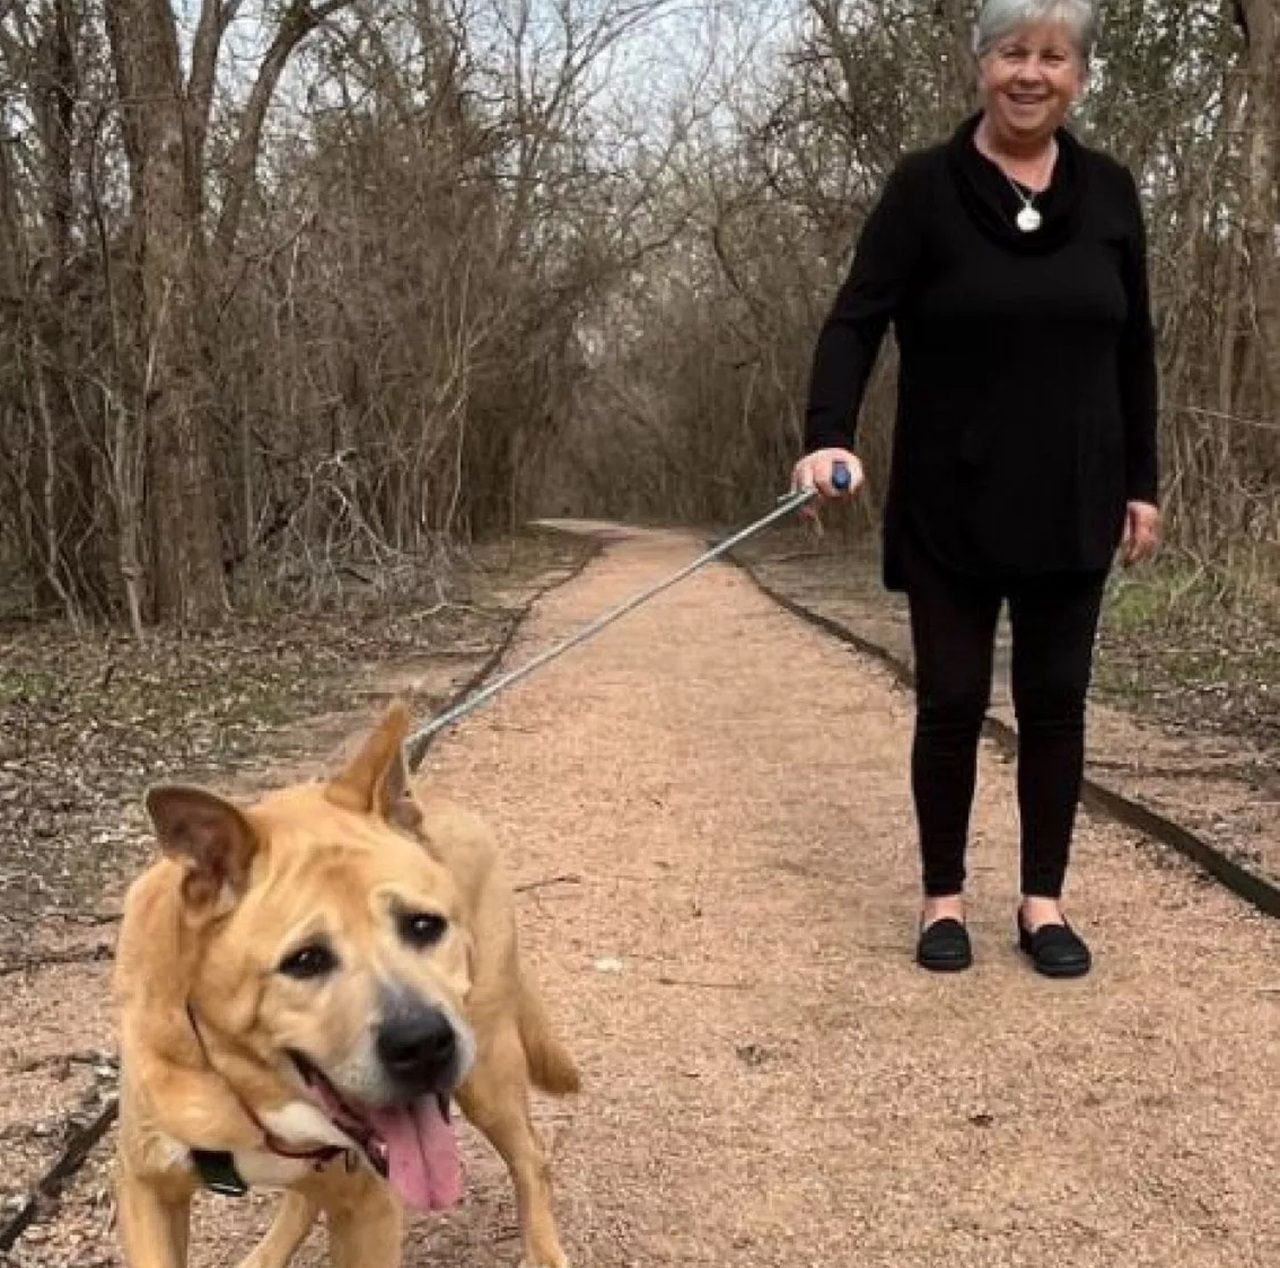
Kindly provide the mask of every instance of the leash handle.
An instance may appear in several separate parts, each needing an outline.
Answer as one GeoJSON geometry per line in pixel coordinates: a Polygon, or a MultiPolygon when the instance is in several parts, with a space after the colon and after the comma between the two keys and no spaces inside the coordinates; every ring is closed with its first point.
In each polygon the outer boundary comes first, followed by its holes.
{"type": "MultiPolygon", "coordinates": [[[[844,493],[852,487],[852,473],[848,465],[840,460],[832,463],[831,483],[836,493],[844,493]]],[[[785,504],[791,507],[802,505],[819,497],[819,492],[815,486],[810,485],[803,489],[782,495],[778,500],[780,504],[785,504]]]]}

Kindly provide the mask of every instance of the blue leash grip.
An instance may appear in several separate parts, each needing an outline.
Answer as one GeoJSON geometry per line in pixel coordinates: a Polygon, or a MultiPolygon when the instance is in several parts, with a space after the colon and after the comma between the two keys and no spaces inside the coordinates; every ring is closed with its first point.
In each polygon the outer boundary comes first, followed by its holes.
{"type": "Polygon", "coordinates": [[[837,462],[833,465],[832,476],[832,486],[839,492],[845,492],[851,487],[852,477],[848,466],[841,462],[837,462]]]}

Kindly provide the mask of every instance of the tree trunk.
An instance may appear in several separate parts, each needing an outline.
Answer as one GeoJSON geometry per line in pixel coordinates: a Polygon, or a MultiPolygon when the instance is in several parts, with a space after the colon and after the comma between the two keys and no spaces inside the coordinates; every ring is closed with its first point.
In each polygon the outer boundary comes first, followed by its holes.
{"type": "Polygon", "coordinates": [[[1245,139],[1248,191],[1244,224],[1255,294],[1255,309],[1258,331],[1263,413],[1271,420],[1280,419],[1280,249],[1277,245],[1277,228],[1280,223],[1280,13],[1280,0],[1240,0],[1237,12],[1245,32],[1248,102],[1245,139]]]}
{"type": "Polygon", "coordinates": [[[209,625],[227,610],[210,436],[207,429],[207,377],[196,305],[204,292],[200,178],[189,141],[174,16],[168,0],[107,0],[106,11],[130,159],[136,258],[141,277],[140,337],[145,359],[143,400],[147,438],[148,532],[152,563],[151,616],[190,627],[209,625]]]}
{"type": "Polygon", "coordinates": [[[96,456],[91,437],[77,417],[75,331],[70,316],[74,243],[75,180],[74,143],[79,76],[76,57],[78,20],[73,0],[55,0],[42,15],[44,25],[35,49],[36,84],[32,99],[41,152],[41,267],[35,275],[32,338],[35,344],[31,368],[45,442],[44,496],[40,502],[45,544],[43,574],[73,624],[86,615],[105,618],[111,611],[111,587],[100,550],[93,492],[96,456]]]}

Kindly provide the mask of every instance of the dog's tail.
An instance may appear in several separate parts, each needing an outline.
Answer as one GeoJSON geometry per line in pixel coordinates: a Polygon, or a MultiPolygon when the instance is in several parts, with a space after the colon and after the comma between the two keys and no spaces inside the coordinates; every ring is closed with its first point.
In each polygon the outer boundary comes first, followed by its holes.
{"type": "Polygon", "coordinates": [[[526,971],[522,976],[519,1001],[518,1027],[533,1083],[546,1092],[557,1095],[566,1095],[581,1090],[581,1076],[573,1058],[563,1043],[555,1034],[536,986],[526,971]]]}

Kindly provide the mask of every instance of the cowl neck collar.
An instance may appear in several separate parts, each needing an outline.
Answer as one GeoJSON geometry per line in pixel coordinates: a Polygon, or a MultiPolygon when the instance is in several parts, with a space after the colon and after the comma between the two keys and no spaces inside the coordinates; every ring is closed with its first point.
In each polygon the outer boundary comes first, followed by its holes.
{"type": "Polygon", "coordinates": [[[1016,227],[1015,218],[1024,205],[1000,167],[979,151],[973,138],[983,113],[979,111],[965,120],[955,131],[947,145],[947,154],[962,200],[972,219],[987,236],[1009,250],[1022,254],[1040,254],[1056,248],[1073,233],[1078,223],[1087,174],[1080,144],[1065,127],[1059,127],[1054,134],[1059,149],[1049,189],[1035,196],[1035,206],[1043,218],[1039,228],[1027,233],[1016,227]]]}

